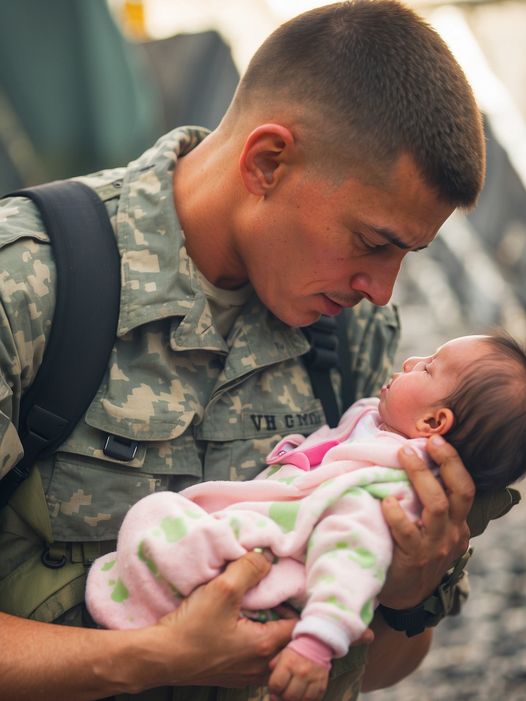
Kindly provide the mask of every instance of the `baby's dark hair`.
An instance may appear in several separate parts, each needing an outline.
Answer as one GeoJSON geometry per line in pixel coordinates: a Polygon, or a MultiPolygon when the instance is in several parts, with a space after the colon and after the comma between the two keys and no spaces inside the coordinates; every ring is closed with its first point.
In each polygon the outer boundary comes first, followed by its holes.
{"type": "Polygon", "coordinates": [[[451,430],[444,436],[457,450],[465,465],[470,472],[478,492],[506,486],[516,481],[526,473],[526,351],[508,334],[499,333],[483,339],[491,348],[490,353],[475,364],[464,376],[459,385],[443,402],[454,412],[455,422],[451,430]]]}

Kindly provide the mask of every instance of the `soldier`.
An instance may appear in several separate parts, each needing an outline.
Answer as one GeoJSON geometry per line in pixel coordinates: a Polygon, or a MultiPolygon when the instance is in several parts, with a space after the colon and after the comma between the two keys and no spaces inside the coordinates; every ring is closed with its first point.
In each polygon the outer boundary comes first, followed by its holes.
{"type": "MultiPolygon", "coordinates": [[[[454,208],[474,204],[483,182],[484,146],[480,115],[463,74],[440,38],[412,12],[389,0],[358,0],[313,10],[280,27],[256,53],[220,126],[212,134],[196,128],[175,129],[129,166],[82,178],[105,201],[121,254],[122,291],[119,324],[108,371],[86,415],[55,455],[40,461],[0,515],[0,628],[4,651],[0,665],[0,698],[83,700],[105,698],[244,701],[267,698],[268,661],[287,643],[294,622],[285,620],[263,624],[238,619],[241,597],[270,567],[262,555],[254,552],[231,564],[219,578],[194,592],[181,608],[150,628],[131,632],[90,629],[83,604],[85,571],[96,556],[112,550],[123,515],[140,498],[156,490],[177,490],[204,479],[245,479],[254,476],[272,445],[287,432],[312,433],[325,419],[300,358],[310,346],[299,328],[353,306],[348,331],[356,397],[376,394],[389,369],[399,332],[396,312],[387,305],[403,256],[428,246],[454,208]]],[[[47,235],[31,202],[9,198],[1,203],[0,458],[3,475],[21,458],[21,448],[16,429],[21,395],[35,376],[52,325],[55,269],[47,235]]],[[[423,506],[422,526],[410,525],[396,504],[385,504],[384,513],[396,541],[394,560],[380,600],[386,607],[411,611],[432,593],[453,561],[467,549],[473,485],[454,450],[446,444],[429,448],[441,468],[442,486],[415,456],[401,456],[423,506]]],[[[363,642],[371,645],[359,645],[334,666],[326,699],[354,699],[362,681],[367,690],[391,684],[412,671],[428,651],[430,629],[409,638],[391,623],[378,613],[363,642]]],[[[481,530],[489,518],[486,510],[477,509],[481,530]]]]}

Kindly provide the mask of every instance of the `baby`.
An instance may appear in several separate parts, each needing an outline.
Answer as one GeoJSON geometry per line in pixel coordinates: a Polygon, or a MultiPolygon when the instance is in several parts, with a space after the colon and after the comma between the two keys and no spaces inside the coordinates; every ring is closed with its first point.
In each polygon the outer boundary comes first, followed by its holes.
{"type": "Polygon", "coordinates": [[[381,391],[379,398],[362,399],[349,408],[336,428],[322,427],[308,437],[293,434],[280,441],[267,458],[269,466],[254,480],[243,482],[204,482],[178,493],[158,492],[138,502],[128,513],[120,530],[117,551],[95,561],[88,576],[86,599],[89,611],[97,623],[110,628],[131,628],[151,625],[174,608],[197,587],[220,573],[226,564],[254,548],[269,548],[275,560],[269,574],[245,596],[242,607],[247,616],[257,617],[286,601],[302,612],[291,641],[272,662],[269,686],[275,695],[288,691],[288,699],[321,699],[326,689],[331,658],[343,656],[369,625],[392,555],[392,541],[381,511],[381,499],[394,495],[412,520],[419,519],[419,503],[396,455],[401,447],[409,447],[425,458],[426,438],[440,434],[456,447],[480,491],[500,487],[516,481],[525,471],[526,385],[526,354],[508,336],[469,336],[451,340],[427,358],[408,358],[381,391]]]}

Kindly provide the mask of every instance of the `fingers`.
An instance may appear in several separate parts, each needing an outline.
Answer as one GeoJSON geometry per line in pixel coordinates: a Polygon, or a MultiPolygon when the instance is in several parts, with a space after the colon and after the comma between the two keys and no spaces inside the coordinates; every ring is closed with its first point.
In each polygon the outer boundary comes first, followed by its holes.
{"type": "Polygon", "coordinates": [[[269,651],[265,651],[267,657],[275,654],[290,642],[293,630],[297,623],[297,619],[285,620],[273,621],[262,624],[260,624],[262,633],[268,642],[269,651]]]}
{"type": "Polygon", "coordinates": [[[393,537],[397,544],[404,550],[410,550],[416,535],[416,529],[413,523],[409,519],[401,507],[397,499],[393,497],[388,497],[382,501],[381,507],[385,520],[391,531],[393,537]]]}
{"type": "Polygon", "coordinates": [[[317,701],[321,700],[327,687],[329,669],[314,663],[310,660],[292,651],[287,649],[271,661],[270,666],[272,670],[268,684],[271,698],[278,698],[282,701],[317,701]]]}
{"type": "Polygon", "coordinates": [[[279,695],[284,701],[311,701],[310,697],[307,696],[307,681],[299,677],[293,675],[288,683],[281,691],[279,695]]]}
{"type": "Polygon", "coordinates": [[[440,539],[450,519],[449,508],[449,501],[443,487],[424,461],[413,451],[406,446],[399,453],[399,459],[413,486],[422,505],[422,521],[427,531],[428,537],[440,539]]]}
{"type": "Polygon", "coordinates": [[[442,487],[424,460],[419,457],[415,451],[408,447],[404,447],[398,454],[399,459],[423,505],[439,512],[446,509],[448,505],[446,496],[442,487]]]}
{"type": "Polygon", "coordinates": [[[274,608],[275,612],[279,615],[280,619],[292,619],[296,621],[300,618],[298,611],[293,608],[285,603],[286,604],[281,604],[274,608]]]}
{"type": "Polygon", "coordinates": [[[281,694],[287,687],[292,678],[292,673],[287,666],[283,664],[279,664],[279,656],[272,660],[272,671],[268,683],[269,690],[272,695],[279,697],[281,694]]]}
{"type": "Polygon", "coordinates": [[[415,522],[405,513],[397,499],[392,496],[383,500],[382,510],[393,537],[395,545],[392,562],[381,595],[382,603],[395,608],[408,608],[420,601],[434,589],[448,568],[468,548],[469,530],[465,519],[469,511],[473,497],[473,483],[455,449],[442,439],[435,437],[427,442],[429,455],[440,468],[440,476],[436,476],[424,461],[406,445],[398,454],[401,465],[406,472],[421,503],[422,508],[420,518],[415,522]]]}
{"type": "Polygon", "coordinates": [[[275,698],[284,701],[314,701],[317,697],[309,693],[309,685],[307,680],[299,676],[294,675],[290,670],[284,669],[279,665],[272,674],[269,680],[269,690],[271,694],[271,698],[275,698]]]}
{"type": "Polygon", "coordinates": [[[215,579],[215,583],[217,587],[222,589],[236,603],[240,603],[245,593],[254,586],[267,574],[271,567],[271,564],[263,554],[253,552],[249,552],[237,560],[230,563],[222,574],[215,579]]]}
{"type": "Polygon", "coordinates": [[[375,638],[374,633],[371,628],[367,628],[358,639],[352,642],[350,646],[359,645],[369,645],[373,643],[375,638]]]}
{"type": "Polygon", "coordinates": [[[439,465],[441,477],[448,493],[450,519],[457,523],[464,522],[471,508],[475,494],[475,485],[469,473],[462,462],[456,450],[439,436],[428,441],[427,448],[432,459],[439,465]]]}
{"type": "MultiPolygon", "coordinates": [[[[434,436],[427,442],[427,450],[432,460],[440,467],[440,480],[435,476],[423,460],[414,451],[406,447],[399,452],[400,463],[405,470],[422,504],[422,515],[421,524],[431,542],[444,542],[445,534],[449,531],[449,554],[453,560],[463,553],[469,544],[469,531],[466,521],[475,493],[475,486],[456,450],[440,436],[434,436]]],[[[398,543],[407,547],[418,538],[418,528],[407,519],[400,508],[389,502],[382,511],[398,543]]]]}

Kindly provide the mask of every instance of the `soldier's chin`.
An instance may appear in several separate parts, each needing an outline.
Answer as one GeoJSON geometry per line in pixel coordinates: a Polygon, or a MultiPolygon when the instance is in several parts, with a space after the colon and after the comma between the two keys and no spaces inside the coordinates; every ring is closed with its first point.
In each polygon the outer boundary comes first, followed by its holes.
{"type": "Polygon", "coordinates": [[[285,324],[293,328],[301,328],[309,326],[319,320],[323,312],[317,310],[299,311],[293,309],[289,309],[279,313],[274,312],[275,315],[285,324]]]}

